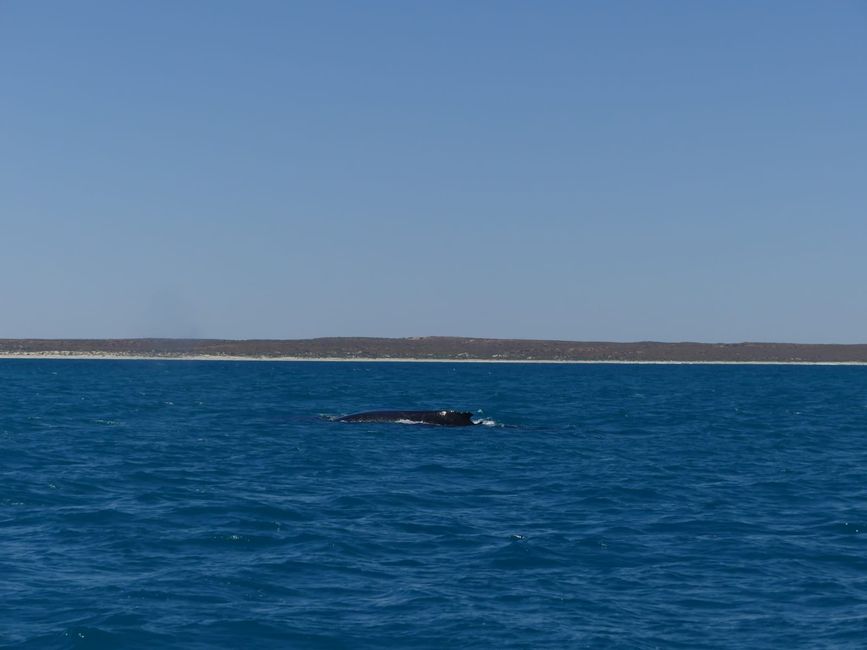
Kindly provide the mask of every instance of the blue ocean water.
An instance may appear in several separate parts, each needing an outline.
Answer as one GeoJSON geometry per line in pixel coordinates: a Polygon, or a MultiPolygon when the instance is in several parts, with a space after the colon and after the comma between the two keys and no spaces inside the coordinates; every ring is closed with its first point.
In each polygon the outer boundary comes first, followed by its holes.
{"type": "Polygon", "coordinates": [[[867,644],[867,367],[580,365],[2,360],[0,366],[0,647],[22,648],[861,648],[867,644]],[[378,407],[469,409],[489,425],[454,429],[421,425],[337,423],[326,417],[378,407]]]}

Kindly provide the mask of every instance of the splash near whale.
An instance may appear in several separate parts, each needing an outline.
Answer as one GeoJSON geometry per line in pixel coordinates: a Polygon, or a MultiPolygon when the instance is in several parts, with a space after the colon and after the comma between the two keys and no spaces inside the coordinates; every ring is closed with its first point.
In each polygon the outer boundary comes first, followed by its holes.
{"type": "Polygon", "coordinates": [[[387,422],[396,423],[400,422],[407,423],[418,423],[443,426],[471,426],[475,424],[472,420],[470,412],[446,410],[422,411],[410,411],[388,410],[386,411],[368,411],[348,415],[337,418],[337,421],[346,422],[367,422],[376,423],[387,422]]]}

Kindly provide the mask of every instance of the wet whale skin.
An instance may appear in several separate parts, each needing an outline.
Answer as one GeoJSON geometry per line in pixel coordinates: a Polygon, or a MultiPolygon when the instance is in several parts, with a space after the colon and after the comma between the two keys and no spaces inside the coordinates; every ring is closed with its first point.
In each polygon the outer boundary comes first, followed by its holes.
{"type": "Polygon", "coordinates": [[[392,422],[407,421],[444,426],[468,426],[473,425],[470,412],[445,410],[417,411],[384,410],[380,411],[369,411],[352,414],[338,418],[338,421],[347,422],[392,422]]]}

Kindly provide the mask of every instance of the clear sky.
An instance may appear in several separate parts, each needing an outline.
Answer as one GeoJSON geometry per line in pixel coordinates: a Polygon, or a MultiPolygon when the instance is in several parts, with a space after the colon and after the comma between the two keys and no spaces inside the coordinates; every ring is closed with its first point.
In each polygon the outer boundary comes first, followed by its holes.
{"type": "Polygon", "coordinates": [[[0,1],[0,337],[195,337],[270,338],[444,335],[601,340],[867,342],[867,2],[702,2],[322,1],[0,1]]]}

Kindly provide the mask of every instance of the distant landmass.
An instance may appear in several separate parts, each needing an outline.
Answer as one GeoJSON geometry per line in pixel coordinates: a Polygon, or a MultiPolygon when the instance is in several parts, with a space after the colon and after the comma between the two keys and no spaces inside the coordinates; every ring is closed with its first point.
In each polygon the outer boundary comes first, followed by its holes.
{"type": "Polygon", "coordinates": [[[201,357],[268,359],[289,358],[350,360],[354,359],[397,360],[416,359],[429,360],[636,362],[852,362],[867,363],[867,344],[715,343],[681,342],[677,343],[647,342],[622,343],[549,340],[436,337],[400,338],[340,337],[286,340],[151,339],[0,339],[0,356],[100,356],[168,358],[201,357]]]}

